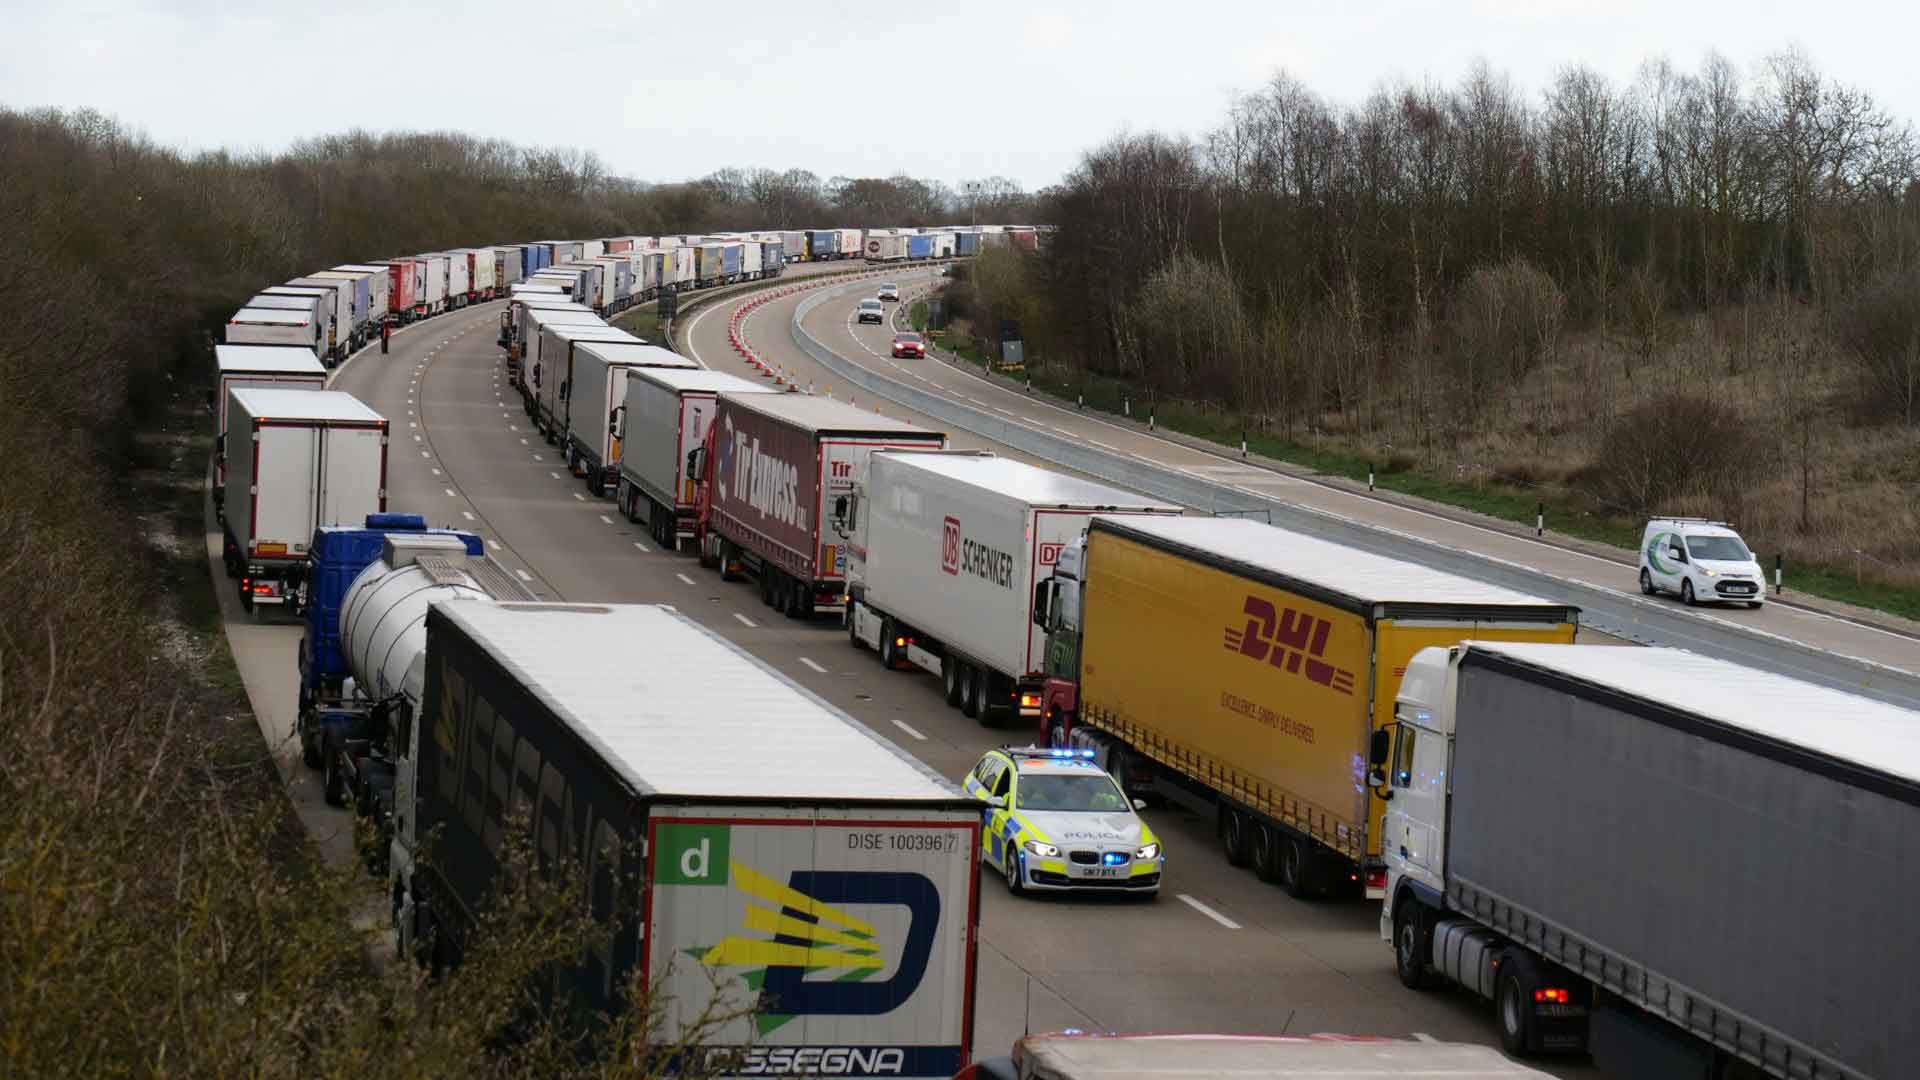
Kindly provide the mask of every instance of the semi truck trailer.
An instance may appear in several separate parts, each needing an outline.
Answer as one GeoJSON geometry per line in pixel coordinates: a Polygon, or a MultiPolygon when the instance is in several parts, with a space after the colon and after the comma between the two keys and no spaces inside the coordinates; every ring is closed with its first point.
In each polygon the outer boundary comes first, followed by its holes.
{"type": "Polygon", "coordinates": [[[601,319],[593,323],[557,321],[542,319],[538,340],[532,352],[528,378],[533,391],[535,424],[550,444],[565,447],[566,414],[576,348],[587,343],[645,345],[644,340],[601,319]]]}
{"type": "Polygon", "coordinates": [[[1157,791],[1213,816],[1229,863],[1246,865],[1298,898],[1365,889],[1371,899],[1385,895],[1380,823],[1387,805],[1361,771],[1377,732],[1392,723],[1394,695],[1406,664],[1419,649],[1473,638],[1571,643],[1577,630],[1578,608],[1238,518],[1108,517],[1094,517],[1084,541],[1063,552],[1038,604],[1048,635],[1041,733],[1055,744],[1090,747],[1125,782],[1144,791],[1157,791]]]}
{"type": "Polygon", "coordinates": [[[449,599],[428,607],[417,705],[396,712],[406,754],[400,760],[391,862],[402,953],[457,965],[476,909],[495,886],[496,854],[510,806],[526,806],[542,857],[576,862],[588,880],[606,883],[593,912],[618,930],[553,977],[553,1000],[574,999],[583,1012],[620,1008],[633,975],[662,1013],[646,1026],[669,1048],[697,1034],[699,1065],[723,1075],[819,1074],[947,1078],[971,1060],[980,817],[976,806],[949,781],[721,636],[666,606],[502,603],[449,599]],[[416,843],[434,836],[432,861],[415,861],[416,843]]]}
{"type": "Polygon", "coordinates": [[[225,562],[229,576],[238,579],[242,607],[250,612],[260,604],[288,605],[297,613],[303,604],[308,547],[315,529],[324,524],[363,521],[368,514],[384,511],[389,421],[349,394],[331,390],[233,387],[228,390],[225,562]]]}
{"type": "Polygon", "coordinates": [[[520,310],[516,332],[520,340],[520,358],[517,365],[510,363],[510,379],[521,392],[529,417],[539,417],[539,388],[544,372],[538,370],[544,330],[548,326],[597,331],[610,336],[627,334],[611,326],[596,314],[580,305],[570,302],[563,306],[549,307],[544,304],[530,304],[520,310]]]}
{"type": "Polygon", "coordinates": [[[247,307],[239,309],[229,318],[224,333],[225,343],[239,345],[284,345],[305,347],[319,359],[331,366],[331,360],[326,343],[326,320],[315,313],[309,312],[247,307]]]}
{"type": "Polygon", "coordinates": [[[795,394],[720,395],[706,444],[697,452],[695,541],[704,563],[718,568],[725,579],[744,573],[758,579],[763,603],[795,619],[805,619],[820,611],[844,611],[847,552],[843,541],[825,528],[838,499],[850,494],[865,475],[869,454],[876,449],[944,449],[947,436],[827,398],[795,394]]]}
{"type": "Polygon", "coordinates": [[[1060,553],[1078,540],[1094,513],[1179,515],[1181,508],[1107,485],[981,452],[874,451],[869,457],[865,481],[833,506],[832,528],[847,550],[848,630],[854,645],[875,650],[888,669],[920,668],[942,679],[947,704],[987,725],[1015,715],[1037,726],[1041,712],[1046,634],[1034,619],[1037,582],[1051,575],[1060,553]]]}
{"type": "Polygon", "coordinates": [[[1707,1080],[1764,1075],[1793,1080],[1891,1080],[1920,1075],[1920,1047],[1905,1028],[1920,1011],[1920,941],[1911,908],[1920,873],[1920,713],[1677,649],[1472,642],[1417,652],[1399,688],[1390,741],[1383,730],[1373,768],[1386,776],[1389,895],[1380,917],[1401,981],[1417,989],[1443,978],[1491,1000],[1503,1043],[1513,1054],[1589,1051],[1602,1069],[1617,1077],[1707,1080]]]}
{"type": "Polygon", "coordinates": [[[245,387],[277,387],[287,389],[324,389],[327,375],[324,367],[310,350],[296,346],[252,345],[215,345],[214,349],[216,372],[213,401],[216,422],[214,495],[217,513],[223,517],[227,466],[226,439],[231,389],[245,387]]]}
{"type": "Polygon", "coordinates": [[[621,444],[615,500],[628,521],[646,524],[654,541],[669,551],[694,538],[696,499],[695,451],[705,443],[717,409],[717,397],[721,392],[737,395],[777,392],[764,384],[701,368],[640,368],[625,371],[626,393],[616,411],[614,436],[621,444]]]}
{"type": "Polygon", "coordinates": [[[599,498],[609,495],[618,482],[623,447],[618,414],[624,402],[630,371],[652,368],[702,370],[695,361],[665,348],[636,341],[632,342],[579,341],[573,347],[562,408],[564,454],[571,471],[584,478],[588,491],[599,498]]]}

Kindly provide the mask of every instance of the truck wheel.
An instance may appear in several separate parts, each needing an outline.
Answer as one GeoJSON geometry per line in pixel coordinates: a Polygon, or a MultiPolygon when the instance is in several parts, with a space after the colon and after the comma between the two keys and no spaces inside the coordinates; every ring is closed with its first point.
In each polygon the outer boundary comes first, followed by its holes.
{"type": "Polygon", "coordinates": [[[900,658],[895,642],[897,628],[891,617],[884,617],[881,625],[879,654],[883,667],[892,670],[898,666],[900,658]]]}
{"type": "Polygon", "coordinates": [[[976,711],[976,717],[982,726],[992,728],[999,726],[999,710],[996,706],[993,690],[994,676],[990,671],[984,668],[974,667],[972,671],[974,685],[973,694],[976,711]]]}
{"type": "Polygon", "coordinates": [[[337,763],[338,747],[328,746],[325,752],[323,779],[323,798],[327,805],[335,807],[343,807],[346,803],[346,793],[343,779],[340,774],[337,763]]]}
{"type": "Polygon", "coordinates": [[[1697,602],[1694,588],[1690,579],[1683,581],[1681,593],[1683,603],[1688,606],[1693,606],[1697,602]]]}
{"type": "Polygon", "coordinates": [[[959,676],[960,684],[960,699],[959,703],[962,713],[969,718],[979,717],[979,706],[976,683],[971,665],[961,662],[959,676]]]}
{"type": "Polygon", "coordinates": [[[1312,853],[1304,839],[1290,834],[1279,835],[1277,847],[1279,882],[1288,895],[1296,899],[1309,899],[1317,892],[1312,863],[1312,853]]]}
{"type": "Polygon", "coordinates": [[[960,663],[956,658],[949,656],[942,659],[943,690],[946,703],[949,707],[958,707],[962,696],[960,663]]]}
{"type": "Polygon", "coordinates": [[[1404,986],[1417,990],[1426,988],[1431,982],[1427,958],[1428,946],[1423,905],[1409,893],[1402,896],[1395,905],[1394,934],[1397,976],[1404,986]]]}
{"type": "Polygon", "coordinates": [[[1526,954],[1510,948],[1503,953],[1498,962],[1498,979],[1496,995],[1496,1006],[1503,1048],[1511,1055],[1526,1056],[1532,1052],[1534,1040],[1533,992],[1537,983],[1531,958],[1526,954]]]}
{"type": "Polygon", "coordinates": [[[1251,855],[1250,846],[1249,823],[1245,814],[1229,807],[1222,807],[1219,829],[1224,852],[1230,865],[1243,867],[1249,863],[1251,855]]]}
{"type": "Polygon", "coordinates": [[[240,605],[243,612],[252,615],[255,611],[255,606],[251,592],[243,586],[239,595],[240,605]]]}
{"type": "Polygon", "coordinates": [[[1283,868],[1280,849],[1285,840],[1274,826],[1264,821],[1258,821],[1253,824],[1250,840],[1250,858],[1252,867],[1257,877],[1263,882],[1274,883],[1281,881],[1283,868]]]}
{"type": "Polygon", "coordinates": [[[810,620],[814,614],[812,608],[812,590],[807,582],[796,579],[792,582],[792,593],[787,612],[788,616],[796,620],[810,620]]]}

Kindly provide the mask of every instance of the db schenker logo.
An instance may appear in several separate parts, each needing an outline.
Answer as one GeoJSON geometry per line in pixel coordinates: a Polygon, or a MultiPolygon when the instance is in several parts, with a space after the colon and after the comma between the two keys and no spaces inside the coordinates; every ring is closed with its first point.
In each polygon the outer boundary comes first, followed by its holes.
{"type": "Polygon", "coordinates": [[[1038,555],[1040,566],[1052,566],[1057,564],[1065,544],[1060,542],[1042,542],[1038,548],[1038,555]]]}
{"type": "Polygon", "coordinates": [[[942,570],[947,574],[957,576],[961,559],[962,540],[960,523],[956,517],[948,516],[944,518],[941,563],[942,570]]]}

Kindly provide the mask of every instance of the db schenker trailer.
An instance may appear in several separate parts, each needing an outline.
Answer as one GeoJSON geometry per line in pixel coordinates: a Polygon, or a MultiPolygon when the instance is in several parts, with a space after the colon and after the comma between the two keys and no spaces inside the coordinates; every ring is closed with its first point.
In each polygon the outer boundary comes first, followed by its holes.
{"type": "Polygon", "coordinates": [[[1382,897],[1386,874],[1381,855],[1382,782],[1360,768],[1393,718],[1394,696],[1407,661],[1421,648],[1474,638],[1569,643],[1576,635],[1578,608],[1238,518],[1095,517],[1083,543],[1063,554],[1042,598],[1049,635],[1043,723],[1049,740],[1095,748],[1112,770],[1143,790],[1156,788],[1213,816],[1226,856],[1300,897],[1356,891],[1382,897]]]}
{"type": "Polygon", "coordinates": [[[403,953],[457,965],[475,909],[495,886],[499,846],[510,806],[526,806],[537,850],[548,865],[572,859],[595,886],[592,911],[618,930],[553,975],[554,1000],[572,999],[583,1012],[616,1009],[634,973],[662,1014],[650,1028],[667,1047],[695,1034],[703,1064],[723,1075],[842,1075],[949,1078],[971,1059],[980,816],[977,807],[948,780],[734,644],[665,605],[505,604],[453,599],[427,609],[420,712],[401,717],[407,752],[398,781],[392,864],[403,953]],[[416,863],[414,843],[433,835],[433,859],[416,863]]]}
{"type": "Polygon", "coordinates": [[[1513,1053],[1586,1050],[1615,1077],[1709,1080],[1764,1075],[1795,1080],[1892,1080],[1920,1076],[1920,1047],[1909,1030],[1920,1009],[1920,940],[1912,909],[1920,871],[1920,713],[1677,649],[1474,643],[1418,652],[1401,685],[1390,755],[1387,842],[1390,896],[1380,915],[1402,982],[1420,988],[1438,974],[1493,1001],[1503,1043],[1513,1053]]]}
{"type": "Polygon", "coordinates": [[[849,495],[864,478],[870,452],[876,449],[944,449],[947,436],[831,399],[797,394],[723,394],[719,394],[716,417],[697,459],[695,542],[704,563],[718,567],[724,579],[745,573],[758,578],[763,603],[799,620],[821,611],[844,611],[847,554],[843,540],[825,528],[838,500],[849,495]]]}
{"type": "Polygon", "coordinates": [[[832,526],[850,553],[847,571],[850,639],[876,651],[887,668],[917,667],[942,679],[947,703],[988,725],[1012,714],[1036,724],[1040,716],[1046,636],[1034,619],[1038,582],[1051,575],[1060,553],[1078,540],[1094,513],[1179,515],[1181,508],[1111,486],[986,453],[968,451],[920,452],[873,451],[864,480],[835,512],[832,526]]]}

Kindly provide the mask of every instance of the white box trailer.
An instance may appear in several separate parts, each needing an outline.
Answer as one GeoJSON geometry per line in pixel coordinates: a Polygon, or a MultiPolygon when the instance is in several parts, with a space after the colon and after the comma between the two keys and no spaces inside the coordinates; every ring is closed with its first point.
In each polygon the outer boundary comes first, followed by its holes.
{"type": "MultiPolygon", "coordinates": [[[[545,791],[583,827],[567,843],[591,873],[622,883],[618,903],[596,908],[597,917],[621,916],[620,931],[540,979],[595,1012],[620,1009],[637,974],[644,999],[662,1004],[659,1018],[644,1025],[663,1051],[691,1042],[727,1075],[820,1073],[947,1080],[971,1062],[980,812],[951,782],[738,646],[668,606],[504,603],[458,598],[427,608],[420,705],[395,788],[412,794],[398,806],[393,862],[402,955],[453,936],[432,933],[497,890],[495,846],[517,791],[545,791]],[[415,869],[411,852],[434,835],[434,868],[415,869]],[[473,773],[467,763],[484,759],[503,764],[473,773]]],[[[432,961],[458,963],[457,950],[436,948],[432,961]]]]}
{"type": "Polygon", "coordinates": [[[615,422],[622,445],[615,502],[629,521],[648,524],[651,536],[664,548],[672,549],[693,537],[696,480],[689,473],[693,452],[704,443],[716,412],[716,396],[722,392],[732,395],[777,392],[767,384],[701,368],[636,368],[625,373],[627,388],[615,422]]]}
{"type": "Polygon", "coordinates": [[[367,282],[369,296],[368,317],[370,324],[383,323],[390,308],[389,300],[391,285],[391,267],[360,264],[344,264],[333,268],[334,272],[351,273],[360,273],[369,275],[367,282]]]}
{"type": "Polygon", "coordinates": [[[299,277],[261,291],[268,294],[292,295],[296,290],[317,289],[323,293],[322,312],[328,320],[328,346],[337,361],[352,352],[354,288],[350,282],[310,277],[299,277]]]}
{"type": "Polygon", "coordinates": [[[255,308],[241,308],[229,318],[224,332],[225,342],[231,344],[288,345],[307,347],[318,358],[329,359],[325,338],[325,321],[314,314],[295,311],[255,308]]]}
{"type": "Polygon", "coordinates": [[[494,278],[496,293],[522,280],[524,273],[524,249],[516,244],[492,247],[494,268],[494,278]]]}
{"type": "Polygon", "coordinates": [[[317,301],[314,316],[322,326],[320,355],[331,363],[337,363],[342,354],[337,348],[338,330],[336,323],[335,307],[338,301],[338,294],[333,288],[314,285],[297,285],[284,284],[266,287],[259,295],[277,296],[310,297],[317,301]]]}
{"type": "Polygon", "coordinates": [[[228,389],[228,469],[225,502],[226,561],[229,573],[238,579],[242,604],[249,611],[257,604],[301,604],[308,546],[319,525],[356,524],[385,509],[388,420],[349,394],[332,390],[236,387],[228,389]]]}
{"type": "Polygon", "coordinates": [[[994,702],[1008,702],[1020,717],[1039,718],[1047,633],[1035,620],[1036,586],[1051,576],[1061,553],[1078,541],[1094,514],[1178,516],[1181,508],[1116,487],[982,452],[875,451],[868,459],[866,475],[844,507],[836,507],[833,529],[846,540],[851,634],[875,649],[892,668],[911,664],[943,678],[949,705],[974,705],[968,712],[988,723],[1003,712],[994,702]]]}
{"type": "Polygon", "coordinates": [[[502,317],[500,343],[507,353],[509,382],[523,393],[523,401],[530,416],[532,411],[531,399],[526,396],[524,371],[529,355],[538,345],[538,330],[529,320],[531,312],[541,311],[597,323],[603,322],[587,307],[575,303],[565,294],[557,290],[544,290],[516,284],[502,317]]]}
{"type": "Polygon", "coordinates": [[[473,300],[490,299],[497,291],[497,257],[495,249],[489,246],[461,249],[470,259],[470,289],[473,300]]]}
{"type": "Polygon", "coordinates": [[[449,299],[449,258],[446,254],[426,253],[415,257],[424,268],[422,300],[415,306],[425,314],[438,314],[447,310],[449,299]]]}
{"type": "Polygon", "coordinates": [[[617,415],[625,400],[629,370],[653,368],[701,370],[697,362],[663,347],[641,343],[581,341],[574,344],[561,421],[566,460],[572,472],[583,477],[590,493],[603,498],[618,482],[618,466],[622,453],[622,441],[618,435],[617,415]]]}
{"type": "Polygon", "coordinates": [[[374,318],[374,300],[373,275],[366,272],[327,270],[308,275],[309,279],[345,281],[351,288],[353,300],[353,312],[349,350],[355,350],[368,339],[369,330],[374,318]]]}
{"type": "Polygon", "coordinates": [[[741,241],[741,251],[739,273],[742,279],[747,280],[758,279],[762,273],[763,244],[756,240],[741,241]]]}
{"type": "Polygon", "coordinates": [[[316,295],[284,295],[261,293],[249,298],[243,307],[306,312],[317,319],[322,317],[322,298],[316,295]]]}
{"type": "Polygon", "coordinates": [[[556,322],[543,319],[529,377],[534,387],[535,410],[533,415],[536,427],[551,444],[563,446],[565,413],[569,393],[574,347],[578,342],[594,341],[614,343],[645,344],[636,335],[601,321],[597,324],[556,322]]]}
{"type": "Polygon", "coordinates": [[[841,258],[861,258],[863,243],[862,230],[854,228],[843,228],[838,230],[838,253],[841,258]]]}
{"type": "Polygon", "coordinates": [[[695,261],[694,248],[682,245],[671,249],[672,263],[671,285],[677,291],[695,286],[695,261]]]}
{"type": "Polygon", "coordinates": [[[803,230],[785,230],[780,233],[784,259],[788,262],[800,261],[806,254],[806,243],[807,233],[803,230]]]}
{"type": "Polygon", "coordinates": [[[605,254],[606,246],[604,240],[596,239],[581,241],[579,257],[583,259],[593,259],[605,254]]]}
{"type": "Polygon", "coordinates": [[[444,252],[448,268],[447,293],[450,307],[464,306],[472,286],[472,264],[466,253],[459,251],[444,252]]]}
{"type": "Polygon", "coordinates": [[[215,462],[216,470],[214,493],[217,508],[224,503],[226,473],[225,438],[227,431],[230,389],[249,387],[276,387],[288,389],[325,389],[326,370],[310,350],[298,346],[276,345],[220,345],[214,346],[216,374],[214,405],[216,424],[215,462]]]}
{"type": "Polygon", "coordinates": [[[937,258],[950,258],[955,256],[957,252],[957,233],[950,231],[941,231],[933,233],[933,255],[937,258]]]}

